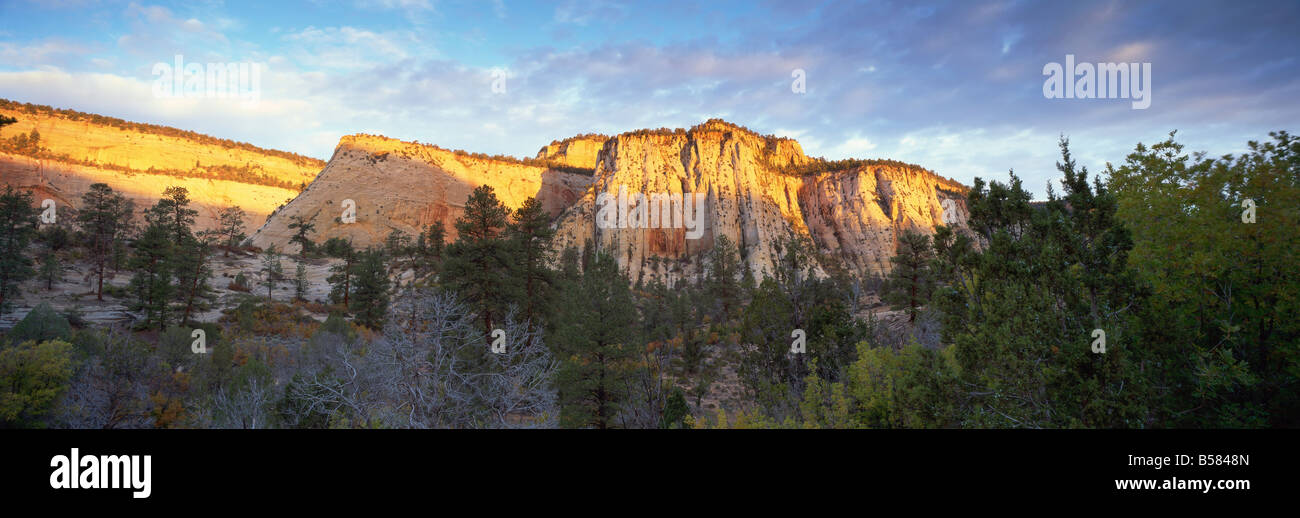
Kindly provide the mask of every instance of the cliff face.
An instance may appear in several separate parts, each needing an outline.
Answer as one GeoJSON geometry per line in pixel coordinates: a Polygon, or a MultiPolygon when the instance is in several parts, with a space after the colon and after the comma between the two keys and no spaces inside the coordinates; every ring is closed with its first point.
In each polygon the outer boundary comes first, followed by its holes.
{"type": "Polygon", "coordinates": [[[273,215],[252,237],[253,245],[264,247],[272,243],[284,248],[293,232],[288,228],[293,216],[300,216],[314,223],[316,232],[311,238],[318,242],[334,237],[352,239],[354,244],[362,247],[382,242],[396,228],[414,237],[425,225],[441,220],[446,228],[448,242],[455,239],[454,221],[463,213],[464,202],[478,185],[491,185],[498,198],[510,208],[517,208],[529,197],[536,197],[553,216],[576,201],[590,183],[591,177],[555,171],[543,167],[456,153],[433,146],[368,135],[351,135],[342,138],[331,159],[313,182],[296,198],[273,215]],[[345,223],[339,219],[344,211],[344,200],[352,200],[356,209],[356,223],[345,223]]]}
{"type": "Polygon", "coordinates": [[[610,251],[634,280],[692,278],[700,269],[702,256],[724,234],[741,250],[741,257],[757,274],[770,273],[777,258],[777,243],[800,235],[808,235],[820,251],[834,257],[859,275],[888,271],[898,235],[908,229],[930,232],[935,225],[966,221],[966,209],[961,187],[927,171],[903,165],[868,165],[817,174],[782,174],[780,168],[808,170],[812,162],[794,140],[763,137],[726,123],[711,122],[686,132],[633,132],[612,138],[603,145],[596,166],[593,187],[558,219],[557,248],[580,247],[589,239],[599,249],[610,251]],[[703,232],[698,239],[687,239],[687,228],[603,228],[596,224],[599,193],[617,194],[621,185],[630,193],[705,193],[703,232]]]}
{"type": "Polygon", "coordinates": [[[134,202],[137,213],[154,205],[169,185],[187,188],[193,207],[200,212],[195,224],[199,230],[215,228],[218,211],[233,205],[245,210],[245,225],[250,231],[263,223],[272,210],[297,196],[299,186],[310,181],[325,163],[319,160],[167,127],[134,123],[96,115],[0,100],[0,115],[16,118],[19,122],[2,128],[0,139],[9,140],[20,134],[39,134],[39,145],[0,153],[0,188],[6,185],[33,192],[38,201],[52,198],[60,208],[78,208],[83,194],[95,183],[105,183],[134,202]]]}
{"type": "Polygon", "coordinates": [[[543,160],[548,160],[572,167],[591,168],[596,162],[598,154],[608,137],[601,135],[585,135],[554,142],[540,149],[535,158],[543,160]]]}
{"type": "Polygon", "coordinates": [[[512,209],[535,196],[555,218],[555,249],[579,248],[589,239],[596,248],[612,253],[634,280],[694,278],[706,254],[722,234],[738,246],[743,260],[758,274],[771,274],[781,241],[808,236],[819,250],[859,275],[888,272],[898,236],[907,229],[929,232],[938,224],[963,224],[967,216],[962,186],[920,168],[890,161],[855,163],[851,168],[809,158],[795,140],[762,136],[722,121],[712,121],[688,130],[637,131],[613,137],[584,136],[556,142],[541,149],[533,162],[468,155],[431,146],[368,135],[344,136],[328,164],[302,194],[271,216],[251,240],[256,246],[287,246],[293,215],[315,222],[317,243],[333,237],[351,238],[358,247],[381,243],[394,228],[413,236],[425,225],[442,220],[451,241],[457,237],[453,227],[471,191],[479,185],[492,185],[499,199],[512,209]],[[702,221],[698,227],[661,225],[657,228],[622,228],[597,225],[602,192],[616,196],[622,186],[630,196],[629,212],[637,212],[636,196],[702,194],[702,221]],[[594,176],[567,173],[545,167],[544,162],[594,170],[594,176]],[[356,203],[356,223],[342,223],[344,199],[356,203]]]}

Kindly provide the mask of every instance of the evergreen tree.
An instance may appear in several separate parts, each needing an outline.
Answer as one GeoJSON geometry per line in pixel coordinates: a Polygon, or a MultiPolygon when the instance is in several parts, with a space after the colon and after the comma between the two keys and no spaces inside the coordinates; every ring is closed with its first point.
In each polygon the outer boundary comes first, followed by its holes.
{"type": "Polygon", "coordinates": [[[712,312],[715,321],[724,321],[730,317],[739,305],[741,296],[739,283],[740,267],[739,254],[735,245],[726,235],[719,234],[708,256],[708,271],[705,284],[706,292],[716,309],[712,312]]]}
{"type": "Polygon", "coordinates": [[[1173,427],[1294,427],[1300,424],[1300,323],[1300,276],[1294,255],[1300,243],[1300,141],[1285,132],[1273,132],[1269,142],[1248,142],[1246,153],[1215,158],[1189,157],[1173,136],[1150,147],[1139,144],[1120,166],[1109,171],[1118,204],[1116,217],[1132,228],[1134,244],[1130,260],[1143,284],[1152,292],[1141,312],[1141,350],[1138,369],[1155,376],[1156,424],[1173,427]]]}
{"type": "Polygon", "coordinates": [[[489,337],[494,327],[503,316],[511,296],[509,244],[504,238],[509,210],[498,201],[491,186],[484,185],[475,189],[467,200],[464,212],[455,224],[459,239],[447,247],[443,273],[444,284],[454,291],[478,315],[485,337],[489,337]]]}
{"type": "Polygon", "coordinates": [[[905,310],[910,324],[914,324],[920,307],[929,300],[933,287],[933,280],[930,268],[933,252],[929,236],[908,229],[899,237],[896,255],[890,259],[893,267],[889,273],[885,289],[885,300],[891,303],[891,310],[905,310]]]}
{"type": "Polygon", "coordinates": [[[103,282],[107,268],[120,263],[125,256],[124,239],[131,232],[134,209],[132,202],[103,183],[97,183],[91,185],[82,198],[82,204],[77,216],[79,226],[97,282],[96,292],[97,300],[103,301],[103,282]]]}
{"type": "Polygon", "coordinates": [[[1064,198],[1058,198],[1052,188],[1041,210],[1030,207],[1030,196],[1013,172],[1009,185],[977,179],[967,198],[971,213],[970,226],[986,246],[976,251],[971,240],[956,239],[947,228],[936,234],[936,270],[945,278],[934,300],[941,314],[944,341],[952,344],[970,406],[965,411],[965,422],[977,426],[1052,427],[1134,427],[1150,425],[1150,372],[1139,367],[1148,350],[1136,344],[1135,309],[1142,306],[1142,297],[1126,267],[1127,251],[1133,247],[1126,230],[1115,217],[1115,197],[1101,180],[1089,184],[1086,169],[1076,169],[1065,140],[1061,140],[1064,198]],[[1093,351],[1098,329],[1105,335],[1105,353],[1093,351]]]}
{"type": "Polygon", "coordinates": [[[574,428],[592,427],[602,429],[615,426],[622,406],[627,401],[629,377],[635,353],[633,343],[636,317],[629,279],[619,269],[613,258],[603,253],[597,253],[579,283],[566,285],[556,332],[556,356],[563,360],[557,378],[562,426],[574,428]]]}
{"type": "Polygon", "coordinates": [[[267,287],[268,293],[268,300],[273,301],[273,291],[284,278],[283,266],[280,259],[281,255],[276,249],[274,244],[267,246],[261,258],[261,284],[267,287]]]}
{"type": "Polygon", "coordinates": [[[520,287],[516,290],[522,297],[521,306],[525,320],[535,325],[549,321],[556,275],[549,267],[551,255],[551,241],[555,232],[550,226],[550,218],[539,201],[529,197],[514,213],[513,221],[508,224],[506,234],[515,257],[515,273],[511,276],[520,287]]]}
{"type": "Polygon", "coordinates": [[[134,243],[134,251],[127,265],[134,273],[129,286],[135,297],[131,309],[144,312],[144,319],[142,323],[145,327],[164,328],[168,324],[170,313],[170,304],[174,291],[171,278],[172,274],[174,247],[171,233],[173,229],[163,221],[153,220],[134,243]]]}
{"type": "Polygon", "coordinates": [[[210,262],[216,237],[213,233],[204,231],[195,236],[187,237],[176,246],[173,262],[175,266],[174,275],[176,283],[177,303],[181,324],[190,323],[190,317],[197,311],[206,310],[208,306],[205,301],[214,294],[209,282],[213,274],[210,262]]]}
{"type": "Polygon", "coordinates": [[[300,261],[296,267],[294,283],[295,289],[295,300],[306,300],[306,295],[308,287],[308,283],[305,266],[300,261]]]}
{"type": "Polygon", "coordinates": [[[224,209],[219,213],[218,220],[218,233],[221,239],[221,245],[224,249],[223,255],[228,257],[230,249],[237,247],[245,239],[244,220],[246,214],[244,210],[237,206],[232,206],[224,209]]]}
{"type": "Polygon", "coordinates": [[[344,261],[340,263],[330,267],[331,275],[326,279],[331,285],[330,299],[334,303],[342,303],[346,307],[350,307],[350,298],[355,276],[354,268],[358,255],[354,250],[350,241],[339,242],[334,245],[337,256],[344,261]]]}
{"type": "Polygon", "coordinates": [[[349,309],[354,315],[354,320],[359,324],[372,329],[381,329],[384,323],[389,301],[390,280],[387,273],[386,254],[382,249],[369,248],[360,253],[356,266],[354,291],[349,309]]]}
{"type": "Polygon", "coordinates": [[[62,282],[62,267],[55,252],[51,250],[47,250],[43,255],[39,272],[39,278],[45,282],[47,291],[53,289],[53,284],[57,281],[62,282]]]}
{"type": "Polygon", "coordinates": [[[29,192],[14,190],[12,186],[6,186],[5,191],[0,196],[0,312],[6,311],[10,303],[10,295],[16,292],[19,284],[36,272],[32,268],[32,261],[27,255],[26,248],[35,234],[37,219],[39,212],[33,205],[33,195],[29,192]]]}
{"type": "Polygon", "coordinates": [[[310,234],[315,232],[315,226],[313,222],[301,216],[290,216],[291,223],[287,227],[294,231],[294,235],[290,237],[290,243],[296,243],[300,245],[299,258],[303,258],[314,250],[314,243],[310,238],[310,234]]]}

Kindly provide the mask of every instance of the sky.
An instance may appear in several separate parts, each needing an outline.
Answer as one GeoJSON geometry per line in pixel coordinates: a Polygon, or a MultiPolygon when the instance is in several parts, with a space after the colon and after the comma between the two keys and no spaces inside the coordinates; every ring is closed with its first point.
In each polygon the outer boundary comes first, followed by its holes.
{"type": "Polygon", "coordinates": [[[1138,142],[1155,143],[1175,130],[1187,149],[1216,156],[1244,151],[1249,140],[1267,140],[1270,130],[1299,131],[1300,50],[1300,2],[1107,2],[988,2],[612,1],[419,0],[122,2],[89,0],[0,0],[0,97],[175,127],[327,159],[343,134],[370,133],[484,153],[532,156],[549,141],[583,133],[615,134],[640,128],[689,127],[716,116],[766,134],[798,138],[807,154],[829,158],[886,158],[915,163],[970,185],[975,177],[1005,181],[1012,168],[1040,200],[1057,178],[1058,138],[1067,136],[1076,160],[1094,171],[1121,162],[1138,142]],[[1150,107],[1133,110],[1131,99],[1046,98],[1044,66],[1065,63],[1067,53],[1078,63],[1150,63],[1150,107]],[[256,64],[260,72],[256,100],[158,94],[158,63],[173,64],[177,56],[198,65],[256,64]]]}

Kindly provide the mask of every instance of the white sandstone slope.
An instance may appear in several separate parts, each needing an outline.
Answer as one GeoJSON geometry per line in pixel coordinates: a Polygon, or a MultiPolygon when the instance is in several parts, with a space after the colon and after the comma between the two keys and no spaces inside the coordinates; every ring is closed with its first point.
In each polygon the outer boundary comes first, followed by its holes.
{"type": "Polygon", "coordinates": [[[381,243],[394,228],[414,236],[426,225],[442,220],[447,230],[447,241],[455,240],[454,222],[462,214],[465,201],[475,188],[484,184],[492,186],[498,198],[511,209],[517,208],[529,197],[536,197],[553,216],[575,201],[591,182],[588,176],[557,171],[543,167],[458,153],[433,146],[370,135],[350,135],[342,138],[331,159],[313,182],[295,199],[274,213],[252,237],[252,245],[263,247],[272,244],[285,247],[294,232],[288,227],[294,216],[304,217],[315,224],[314,241],[320,242],[333,237],[352,239],[355,245],[362,247],[381,243]],[[356,208],[356,223],[346,223],[340,220],[345,200],[352,200],[356,208]]]}

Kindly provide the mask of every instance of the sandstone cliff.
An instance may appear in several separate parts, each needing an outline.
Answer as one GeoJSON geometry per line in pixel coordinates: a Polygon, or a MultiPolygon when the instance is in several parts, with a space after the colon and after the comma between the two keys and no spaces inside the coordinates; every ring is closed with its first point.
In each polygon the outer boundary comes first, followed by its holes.
{"type": "Polygon", "coordinates": [[[596,162],[598,154],[608,137],[604,135],[590,134],[592,135],[581,135],[560,141],[556,141],[540,149],[535,158],[541,160],[546,160],[573,167],[591,169],[596,162]]]}
{"type": "Polygon", "coordinates": [[[263,223],[272,210],[298,195],[298,188],[311,180],[325,163],[320,160],[162,126],[135,123],[114,118],[0,99],[0,115],[16,118],[18,122],[0,129],[0,184],[31,191],[40,199],[54,199],[59,207],[76,209],[91,183],[105,183],[134,201],[137,212],[152,206],[170,185],[188,188],[194,208],[200,211],[195,225],[200,229],[214,228],[218,211],[229,206],[239,206],[246,211],[245,226],[250,232],[263,223]],[[17,150],[10,140],[34,133],[39,134],[39,143],[17,150]]]}
{"type": "Polygon", "coordinates": [[[963,186],[916,167],[886,162],[817,173],[821,164],[834,165],[807,157],[794,140],[765,137],[721,121],[711,121],[687,131],[641,131],[623,134],[606,141],[598,157],[593,187],[558,220],[557,248],[580,247],[589,239],[599,249],[610,251],[634,280],[659,278],[671,282],[697,274],[704,254],[722,234],[738,245],[743,259],[758,275],[772,272],[778,242],[803,234],[810,237],[819,250],[859,274],[876,274],[888,271],[898,235],[908,229],[930,232],[935,225],[965,222],[966,216],[963,186]],[[705,193],[704,231],[700,239],[687,239],[686,228],[601,228],[596,224],[597,198],[600,192],[617,193],[620,184],[632,193],[705,193]]]}
{"type": "Polygon", "coordinates": [[[529,197],[537,198],[552,215],[556,215],[576,201],[592,180],[589,176],[557,171],[544,166],[450,151],[434,146],[369,135],[351,135],[342,138],[331,159],[313,182],[295,199],[273,215],[253,236],[252,244],[263,247],[272,244],[284,247],[292,233],[288,226],[296,215],[314,222],[316,231],[312,237],[317,243],[333,237],[351,239],[357,247],[381,243],[396,228],[414,237],[425,225],[441,220],[446,226],[448,242],[456,238],[454,222],[463,212],[464,202],[478,185],[491,185],[498,198],[510,208],[517,208],[529,197]],[[341,220],[344,200],[352,200],[356,208],[356,222],[347,224],[341,220]]]}
{"type": "Polygon", "coordinates": [[[658,278],[671,282],[696,275],[718,236],[725,235],[740,247],[742,259],[758,274],[771,274],[779,242],[799,236],[808,236],[821,252],[861,276],[888,271],[898,235],[909,229],[930,232],[938,224],[963,224],[967,216],[964,198],[965,187],[919,167],[886,160],[833,162],[808,157],[795,140],[759,135],[730,123],[714,120],[687,130],[641,130],[612,137],[580,136],[544,146],[532,160],[476,155],[371,135],[344,136],[327,165],[301,195],[271,216],[252,238],[254,246],[287,245],[293,216],[301,216],[315,223],[317,243],[333,237],[350,238],[358,247],[381,243],[394,228],[413,236],[428,223],[443,221],[450,241],[456,238],[453,225],[471,191],[479,185],[492,185],[500,201],[514,209],[529,197],[537,197],[556,219],[556,250],[581,247],[589,240],[599,249],[611,252],[634,281],[658,278]],[[600,228],[596,223],[598,195],[617,192],[621,185],[631,193],[654,194],[704,193],[704,219],[701,237],[688,240],[687,228],[600,228]],[[356,204],[356,223],[343,223],[344,199],[356,204]],[[592,176],[565,172],[569,168],[595,170],[592,176]]]}

